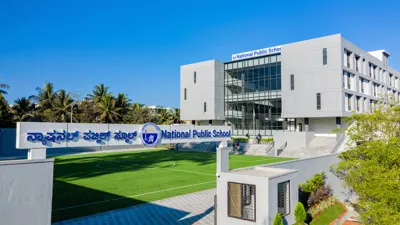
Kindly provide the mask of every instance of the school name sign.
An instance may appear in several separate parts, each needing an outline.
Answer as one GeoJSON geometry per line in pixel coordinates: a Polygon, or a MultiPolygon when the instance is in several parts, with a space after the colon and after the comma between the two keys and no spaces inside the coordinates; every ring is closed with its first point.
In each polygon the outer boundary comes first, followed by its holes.
{"type": "Polygon", "coordinates": [[[178,143],[224,141],[229,140],[231,136],[231,130],[229,126],[205,126],[183,125],[156,125],[152,123],[140,124],[96,124],[74,123],[48,123],[26,122],[17,122],[16,149],[54,148],[77,147],[109,146],[130,145],[136,145],[155,146],[163,144],[173,144],[178,143]]]}

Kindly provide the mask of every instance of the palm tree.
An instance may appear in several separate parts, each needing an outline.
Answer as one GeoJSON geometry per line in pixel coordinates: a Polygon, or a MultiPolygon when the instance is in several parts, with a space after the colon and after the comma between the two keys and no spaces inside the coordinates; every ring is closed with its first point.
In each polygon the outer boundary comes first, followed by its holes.
{"type": "Polygon", "coordinates": [[[63,88],[56,93],[52,104],[52,108],[55,116],[57,117],[60,122],[66,122],[70,121],[71,109],[72,103],[75,101],[71,98],[71,94],[66,92],[63,88]]]}
{"type": "Polygon", "coordinates": [[[102,98],[112,93],[108,93],[109,87],[104,85],[105,84],[94,85],[94,90],[92,90],[92,94],[88,94],[88,96],[93,102],[97,104],[98,103],[102,101],[102,98]]]}
{"type": "Polygon", "coordinates": [[[158,123],[160,124],[164,124],[166,125],[171,124],[172,120],[173,120],[172,117],[171,112],[166,109],[160,109],[158,116],[158,123]]]}
{"type": "Polygon", "coordinates": [[[35,116],[34,113],[35,106],[31,101],[29,98],[21,97],[23,98],[19,98],[13,103],[16,103],[12,106],[12,110],[14,115],[13,119],[17,122],[24,121],[31,121],[33,120],[35,116]]]}
{"type": "Polygon", "coordinates": [[[35,95],[29,97],[29,99],[34,100],[38,102],[42,109],[50,108],[52,105],[54,98],[54,88],[52,83],[48,82],[46,82],[43,89],[39,87],[38,87],[35,89],[39,92],[38,93],[35,97],[35,95]]]}
{"type": "Polygon", "coordinates": [[[98,104],[98,108],[100,115],[99,117],[100,121],[107,123],[112,123],[119,119],[120,114],[119,113],[121,109],[122,108],[116,107],[116,102],[112,95],[110,94],[107,95],[102,97],[101,101],[98,104]]]}
{"type": "Polygon", "coordinates": [[[178,108],[174,108],[173,110],[172,117],[173,123],[177,124],[181,124],[182,122],[180,119],[180,109],[178,108]]]}
{"type": "Polygon", "coordinates": [[[139,110],[145,105],[138,103],[133,103],[132,108],[133,106],[133,110],[139,110]]]}
{"type": "Polygon", "coordinates": [[[121,108],[121,114],[125,114],[128,110],[129,106],[129,101],[130,103],[131,99],[129,99],[127,95],[123,93],[119,93],[115,99],[115,103],[116,107],[121,108]]]}
{"type": "Polygon", "coordinates": [[[8,89],[9,87],[9,85],[1,83],[0,82],[0,86],[1,90],[0,88],[0,93],[4,95],[5,94],[9,94],[5,91],[1,89],[8,89]]]}

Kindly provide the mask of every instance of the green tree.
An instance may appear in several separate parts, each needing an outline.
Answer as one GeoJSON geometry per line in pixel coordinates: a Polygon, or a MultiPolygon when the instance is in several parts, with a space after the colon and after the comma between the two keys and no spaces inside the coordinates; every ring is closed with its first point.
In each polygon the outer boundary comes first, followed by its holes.
{"type": "Polygon", "coordinates": [[[172,119],[174,124],[181,124],[182,122],[180,119],[180,109],[178,108],[174,108],[172,114],[172,119]]]}
{"type": "Polygon", "coordinates": [[[8,89],[9,87],[9,85],[2,83],[0,83],[0,94],[4,95],[5,94],[9,94],[4,90],[2,89],[8,89]]]}
{"type": "Polygon", "coordinates": [[[104,96],[98,104],[99,115],[99,119],[101,122],[108,123],[113,123],[118,120],[119,116],[120,116],[119,111],[120,113],[121,108],[116,107],[115,100],[111,94],[107,94],[109,95],[104,96]]]}
{"type": "Polygon", "coordinates": [[[97,105],[90,101],[90,99],[86,97],[83,101],[79,102],[77,116],[78,121],[82,123],[94,123],[98,122],[99,111],[97,105]]]}
{"type": "Polygon", "coordinates": [[[120,108],[120,112],[119,112],[121,119],[120,117],[121,122],[123,118],[126,115],[130,108],[130,101],[131,101],[126,94],[120,93],[119,93],[115,99],[115,104],[117,108],[120,108]]]}
{"type": "Polygon", "coordinates": [[[1,94],[0,92],[0,127],[8,127],[12,126],[12,121],[11,123],[12,117],[12,115],[10,111],[10,107],[9,107],[8,103],[3,96],[2,92],[1,94]]]}
{"type": "Polygon", "coordinates": [[[400,220],[400,152],[400,106],[398,102],[389,101],[386,105],[379,104],[375,110],[371,113],[359,114],[355,114],[347,118],[346,121],[353,124],[346,131],[349,138],[348,147],[349,149],[338,156],[342,160],[331,168],[343,182],[350,192],[355,192],[358,197],[355,208],[360,215],[363,224],[394,224],[400,220]]]}
{"type": "Polygon", "coordinates": [[[133,103],[133,109],[139,109],[143,108],[144,105],[139,103],[133,103]]]}
{"type": "Polygon", "coordinates": [[[325,183],[326,175],[325,177],[325,172],[322,172],[318,174],[313,175],[315,176],[311,178],[304,183],[299,184],[299,188],[300,187],[302,191],[310,193],[314,192],[318,189],[323,187],[325,183]]]}
{"type": "Polygon", "coordinates": [[[23,98],[19,98],[13,103],[15,103],[12,107],[13,119],[15,122],[28,121],[34,121],[35,116],[34,112],[35,108],[35,106],[31,101],[29,98],[21,97],[23,98]]]}
{"type": "Polygon", "coordinates": [[[157,121],[155,115],[153,115],[148,108],[142,108],[138,109],[133,109],[131,110],[124,116],[123,121],[124,123],[135,124],[143,124],[149,122],[157,123],[157,121]]]}
{"type": "Polygon", "coordinates": [[[277,213],[274,219],[273,224],[274,225],[284,225],[281,214],[277,213]]]}
{"type": "Polygon", "coordinates": [[[74,101],[71,97],[71,94],[66,92],[63,88],[56,93],[52,103],[52,108],[54,115],[57,119],[57,122],[72,122],[70,118],[71,114],[71,108],[74,101]]]}
{"type": "Polygon", "coordinates": [[[303,224],[304,222],[307,218],[307,214],[305,209],[302,203],[300,202],[299,201],[296,205],[294,212],[295,218],[297,224],[303,224]]]}
{"type": "Polygon", "coordinates": [[[38,102],[42,110],[44,110],[48,108],[51,108],[54,98],[54,88],[52,83],[48,82],[46,82],[43,88],[37,87],[36,90],[39,93],[36,95],[30,96],[29,98],[38,102]]]}
{"type": "Polygon", "coordinates": [[[101,84],[94,86],[94,90],[92,90],[92,94],[88,94],[88,96],[93,102],[97,104],[98,103],[102,101],[103,97],[105,97],[110,94],[113,94],[108,92],[109,91],[109,87],[104,85],[105,84],[101,84]]]}
{"type": "Polygon", "coordinates": [[[158,114],[158,123],[161,124],[167,125],[172,123],[173,120],[171,112],[166,109],[160,109],[159,113],[158,114]]]}

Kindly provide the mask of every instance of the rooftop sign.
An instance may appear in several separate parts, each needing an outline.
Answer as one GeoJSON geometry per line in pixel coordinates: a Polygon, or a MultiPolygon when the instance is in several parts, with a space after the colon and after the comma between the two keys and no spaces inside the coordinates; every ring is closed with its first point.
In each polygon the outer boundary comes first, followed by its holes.
{"type": "Polygon", "coordinates": [[[152,123],[140,124],[95,124],[73,123],[47,123],[25,122],[17,123],[17,133],[16,148],[21,149],[50,148],[80,147],[101,146],[135,145],[156,146],[162,144],[172,144],[176,143],[225,141],[230,139],[231,135],[231,130],[229,126],[205,126],[183,125],[156,125],[152,123]]]}
{"type": "Polygon", "coordinates": [[[281,46],[274,46],[276,47],[271,47],[255,50],[241,53],[233,54],[232,57],[232,61],[239,60],[256,57],[273,54],[281,53],[281,46]]]}

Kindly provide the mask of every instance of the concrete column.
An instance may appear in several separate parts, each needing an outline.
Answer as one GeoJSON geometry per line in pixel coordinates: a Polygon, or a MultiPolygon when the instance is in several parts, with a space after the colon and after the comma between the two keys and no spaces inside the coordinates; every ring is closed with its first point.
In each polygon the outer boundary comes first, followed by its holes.
{"type": "Polygon", "coordinates": [[[217,178],[221,172],[229,172],[229,156],[230,148],[226,147],[221,147],[217,148],[217,178]]]}
{"type": "Polygon", "coordinates": [[[304,127],[304,131],[307,132],[309,131],[309,118],[304,118],[304,125],[305,123],[304,127]]]}
{"type": "Polygon", "coordinates": [[[28,152],[28,160],[45,159],[46,159],[46,148],[41,148],[39,149],[29,149],[28,152]]]}

